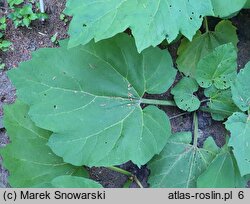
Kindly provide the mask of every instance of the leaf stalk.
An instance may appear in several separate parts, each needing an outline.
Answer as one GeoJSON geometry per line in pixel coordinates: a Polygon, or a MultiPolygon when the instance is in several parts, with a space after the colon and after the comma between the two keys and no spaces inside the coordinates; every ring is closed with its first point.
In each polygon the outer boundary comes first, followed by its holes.
{"type": "Polygon", "coordinates": [[[141,103],[146,104],[157,105],[172,106],[176,106],[175,102],[174,101],[162,100],[148,99],[142,98],[140,101],[141,103]]]}
{"type": "Polygon", "coordinates": [[[196,148],[197,147],[198,139],[198,119],[197,114],[195,111],[193,117],[194,132],[194,137],[193,144],[196,148]]]}
{"type": "Polygon", "coordinates": [[[207,34],[209,31],[209,29],[207,17],[204,17],[204,24],[206,32],[207,34]]]}
{"type": "Polygon", "coordinates": [[[111,170],[125,175],[129,177],[129,179],[131,179],[132,181],[136,181],[135,182],[140,188],[144,188],[141,183],[136,176],[137,175],[135,175],[130,172],[120,168],[114,166],[108,167],[107,168],[111,170]]]}

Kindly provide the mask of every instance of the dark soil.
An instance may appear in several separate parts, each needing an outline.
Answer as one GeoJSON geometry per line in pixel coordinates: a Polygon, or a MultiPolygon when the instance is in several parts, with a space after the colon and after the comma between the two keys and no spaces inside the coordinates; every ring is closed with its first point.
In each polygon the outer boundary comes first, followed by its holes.
{"type": "MultiPolygon", "coordinates": [[[[59,17],[64,8],[65,0],[45,0],[46,12],[50,17],[44,22],[38,21],[32,22],[31,29],[23,28],[15,29],[12,23],[8,20],[8,27],[6,33],[6,38],[13,42],[13,44],[8,52],[0,52],[0,59],[6,64],[6,68],[4,70],[0,70],[0,148],[4,146],[9,142],[2,122],[3,112],[2,108],[4,104],[9,104],[14,102],[15,98],[15,90],[6,76],[6,71],[17,66],[23,61],[29,60],[31,57],[31,52],[43,47],[55,47],[56,45],[51,42],[50,38],[56,33],[58,33],[58,40],[68,37],[67,34],[68,25],[59,19],[59,17]]],[[[238,56],[238,68],[243,68],[250,58],[250,26],[250,14],[249,10],[242,10],[237,16],[232,19],[233,23],[238,29],[239,42],[238,47],[239,51],[238,56]]],[[[218,146],[222,146],[224,144],[225,140],[224,136],[226,131],[222,122],[217,122],[212,120],[210,114],[199,112],[198,114],[200,139],[199,140],[199,145],[202,146],[203,142],[208,136],[212,136],[215,140],[218,146]]],[[[122,187],[127,180],[127,177],[119,173],[103,168],[91,168],[89,170],[91,178],[99,182],[105,187],[122,187]]],[[[192,131],[192,122],[193,118],[192,114],[183,115],[179,117],[174,117],[183,112],[177,108],[171,107],[159,107],[171,118],[172,130],[173,132],[184,131],[192,131]]],[[[139,168],[131,162],[128,162],[119,166],[122,168],[133,173],[142,183],[144,187],[148,187],[147,180],[150,171],[144,166],[139,168]]],[[[1,157],[0,159],[0,187],[4,187],[8,186],[7,177],[8,173],[1,165],[1,157]]],[[[161,99],[171,99],[172,97],[169,91],[160,95],[147,95],[148,98],[161,99]]],[[[179,41],[168,48],[175,62],[177,55],[177,50],[179,43],[179,41]]],[[[8,10],[4,9],[0,10],[0,17],[8,10]]],[[[134,182],[130,187],[138,187],[134,182]]],[[[1,6],[6,8],[6,2],[1,6]]],[[[179,77],[177,77],[177,82],[179,77]]]]}

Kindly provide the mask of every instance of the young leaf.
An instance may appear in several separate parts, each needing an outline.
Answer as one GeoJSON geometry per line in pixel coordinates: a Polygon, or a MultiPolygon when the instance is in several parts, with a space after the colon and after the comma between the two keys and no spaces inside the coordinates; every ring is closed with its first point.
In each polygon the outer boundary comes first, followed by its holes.
{"type": "Polygon", "coordinates": [[[237,71],[237,54],[235,49],[232,43],[228,43],[230,44],[225,44],[217,47],[214,51],[202,58],[198,63],[196,71],[195,77],[200,86],[204,88],[208,88],[213,85],[218,89],[226,89],[230,87],[231,83],[235,78],[237,74],[236,69],[237,71]]]}
{"type": "Polygon", "coordinates": [[[227,17],[237,12],[243,8],[246,2],[246,0],[229,0],[231,1],[225,0],[212,0],[212,3],[214,11],[214,16],[222,18],[223,17],[227,17]]]}
{"type": "Polygon", "coordinates": [[[235,105],[232,99],[231,89],[221,90],[216,89],[214,86],[209,87],[211,88],[205,89],[206,90],[204,92],[205,96],[209,98],[208,106],[211,111],[212,118],[215,120],[221,121],[230,116],[235,112],[239,111],[238,107],[235,105]]]}
{"type": "Polygon", "coordinates": [[[132,38],[125,34],[121,34],[111,39],[97,43],[92,42],[84,46],[67,49],[67,41],[63,43],[61,48],[53,49],[42,49],[34,53],[31,61],[23,63],[18,69],[10,71],[8,75],[17,88],[17,93],[20,98],[30,105],[30,110],[29,114],[34,122],[40,127],[50,130],[54,132],[48,144],[56,154],[62,157],[66,162],[77,165],[100,166],[110,166],[120,164],[131,160],[139,166],[146,163],[163,149],[171,132],[170,122],[165,113],[154,106],[149,106],[142,110],[140,105],[143,101],[142,97],[145,92],[152,93],[161,93],[168,89],[175,79],[176,71],[172,66],[172,60],[167,51],[156,48],[149,48],[139,55],[132,38]]]}
{"type": "Polygon", "coordinates": [[[156,188],[173,188],[196,187],[196,180],[201,173],[204,172],[217,153],[218,149],[212,138],[210,137],[206,140],[203,148],[199,148],[196,146],[190,144],[192,140],[192,136],[191,132],[180,132],[182,133],[177,133],[171,136],[163,150],[159,156],[155,156],[149,163],[148,167],[150,171],[149,183],[151,187],[156,188]]]}
{"type": "Polygon", "coordinates": [[[191,42],[190,42],[186,39],[182,40],[180,47],[178,49],[178,55],[177,61],[178,69],[182,72],[187,76],[191,76],[194,77],[195,75],[197,65],[200,60],[201,59],[210,53],[217,47],[224,44],[232,42],[236,49],[237,49],[238,38],[237,39],[236,29],[232,24],[230,21],[224,20],[216,24],[215,31],[210,31],[203,34],[197,33],[191,42]]]}
{"type": "Polygon", "coordinates": [[[39,186],[49,182],[56,177],[62,175],[68,175],[77,174],[82,176],[87,175],[82,167],[75,167],[63,162],[62,159],[55,155],[46,144],[51,133],[51,132],[36,127],[30,119],[28,115],[28,106],[17,100],[14,105],[5,106],[4,111],[4,124],[11,141],[4,149],[0,149],[0,153],[3,157],[4,166],[10,173],[8,180],[12,187],[28,187],[39,186]]]}
{"type": "Polygon", "coordinates": [[[245,175],[250,174],[250,153],[249,149],[250,141],[250,117],[243,113],[237,112],[228,118],[228,119],[225,123],[227,130],[231,131],[231,136],[228,145],[233,147],[233,152],[237,162],[241,176],[245,175]]]}
{"type": "Polygon", "coordinates": [[[185,111],[189,111],[191,112],[198,109],[200,105],[200,103],[199,99],[195,96],[192,94],[198,90],[198,86],[197,82],[193,79],[186,77],[185,77],[181,79],[173,89],[172,87],[171,94],[175,95],[174,96],[174,99],[176,103],[179,108],[185,111]]]}
{"type": "Polygon", "coordinates": [[[250,106],[250,85],[249,81],[250,73],[250,62],[248,62],[245,67],[244,69],[241,69],[231,87],[233,99],[235,103],[242,111],[246,111],[249,110],[250,106]]]}
{"type": "Polygon", "coordinates": [[[88,0],[68,0],[67,3],[65,13],[68,15],[73,15],[69,30],[69,34],[71,37],[69,43],[69,47],[73,47],[82,44],[86,44],[92,39],[99,41],[103,39],[109,38],[125,30],[129,27],[131,29],[136,41],[137,48],[139,52],[150,46],[155,46],[161,43],[166,38],[170,43],[177,37],[180,32],[190,40],[201,26],[203,16],[209,15],[213,15],[211,0],[206,0],[200,1],[198,4],[196,0],[184,0],[175,1],[167,0],[158,0],[154,1],[144,0],[139,1],[129,0],[114,0],[98,1],[92,2],[88,0]]]}
{"type": "Polygon", "coordinates": [[[51,183],[51,184],[53,187],[54,188],[102,188],[102,185],[92,180],[86,178],[73,176],[66,175],[64,176],[59,176],[53,179],[51,183]]]}
{"type": "Polygon", "coordinates": [[[202,173],[197,180],[197,187],[200,188],[232,188],[239,187],[243,188],[246,187],[248,179],[243,177],[244,178],[241,177],[236,163],[234,158],[230,150],[227,146],[224,146],[221,150],[220,152],[215,158],[205,172],[202,173]]]}

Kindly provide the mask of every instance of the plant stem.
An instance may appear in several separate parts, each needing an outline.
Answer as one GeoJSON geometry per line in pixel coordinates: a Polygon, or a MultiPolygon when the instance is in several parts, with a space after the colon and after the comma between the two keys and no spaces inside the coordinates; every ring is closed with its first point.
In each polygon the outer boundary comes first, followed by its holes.
{"type": "Polygon", "coordinates": [[[194,137],[193,144],[196,148],[197,147],[198,137],[198,119],[197,114],[198,113],[194,112],[193,119],[194,133],[194,137]]]}
{"type": "Polygon", "coordinates": [[[129,177],[129,179],[131,179],[136,182],[136,183],[140,188],[144,188],[141,183],[135,175],[134,175],[130,172],[123,169],[116,167],[112,166],[110,167],[106,167],[111,170],[125,175],[129,177]]]}
{"type": "Polygon", "coordinates": [[[205,99],[200,101],[202,103],[209,102],[211,100],[209,99],[205,99]]]}
{"type": "Polygon", "coordinates": [[[109,169],[113,171],[115,171],[119,173],[123,174],[130,177],[134,175],[130,172],[123,169],[116,167],[112,166],[110,167],[106,167],[109,169]]]}
{"type": "Polygon", "coordinates": [[[176,106],[175,102],[174,101],[160,100],[149,99],[141,98],[141,101],[139,102],[146,104],[158,105],[171,106],[176,106]]]}
{"type": "Polygon", "coordinates": [[[184,112],[179,114],[178,114],[171,117],[170,116],[170,120],[181,116],[184,115],[188,114],[190,112],[184,112]]]}
{"type": "Polygon", "coordinates": [[[205,112],[213,113],[216,114],[220,114],[224,116],[229,116],[234,113],[232,112],[220,110],[213,110],[207,107],[200,107],[199,110],[205,112]]]}
{"type": "Polygon", "coordinates": [[[207,34],[209,31],[208,22],[207,17],[204,17],[204,23],[206,31],[207,34]]]}
{"type": "MultiPolygon", "coordinates": [[[[44,5],[44,1],[43,0],[39,0],[40,8],[41,13],[43,14],[45,11],[45,10],[44,7],[45,9],[44,5]]],[[[40,19],[43,21],[44,21],[44,18],[40,19]]]]}

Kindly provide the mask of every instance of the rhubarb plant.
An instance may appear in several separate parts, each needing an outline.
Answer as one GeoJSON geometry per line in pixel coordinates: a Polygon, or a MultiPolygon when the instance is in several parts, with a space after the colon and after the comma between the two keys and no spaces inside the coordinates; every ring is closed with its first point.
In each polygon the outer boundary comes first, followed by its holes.
{"type": "Polygon", "coordinates": [[[9,183],[14,187],[102,187],[90,179],[85,167],[101,166],[125,174],[142,187],[135,175],[116,166],[131,160],[137,166],[147,165],[150,170],[149,183],[151,187],[245,187],[249,179],[250,171],[250,118],[250,84],[248,83],[250,75],[250,63],[237,74],[237,46],[238,40],[236,29],[229,20],[221,20],[212,32],[209,27],[209,20],[203,16],[219,16],[225,18],[235,14],[246,4],[246,0],[239,1],[235,7],[236,0],[225,6],[213,0],[201,1],[181,0],[177,1],[163,0],[154,1],[110,0],[103,2],[83,0],[68,0],[65,14],[74,16],[69,29],[70,38],[60,42],[60,48],[43,48],[33,53],[30,61],[21,63],[18,68],[8,71],[8,75],[17,90],[17,101],[12,105],[6,105],[4,109],[4,125],[12,142],[0,151],[4,161],[4,165],[10,172],[9,183]],[[230,136],[224,135],[227,141],[223,148],[218,148],[211,134],[202,145],[197,141],[200,137],[198,115],[200,111],[209,112],[214,120],[223,121],[230,136]],[[193,115],[193,124],[188,132],[172,132],[170,117],[160,108],[163,106],[176,107],[193,115]],[[166,40],[170,43],[178,37],[182,38],[178,50],[177,69],[174,68],[174,64],[168,51],[155,46],[166,40]],[[152,99],[147,94],[161,94],[167,91],[172,94],[172,98],[152,99]],[[128,28],[132,29],[132,36],[122,32],[128,28]],[[198,30],[203,22],[204,29],[198,30]]]}

